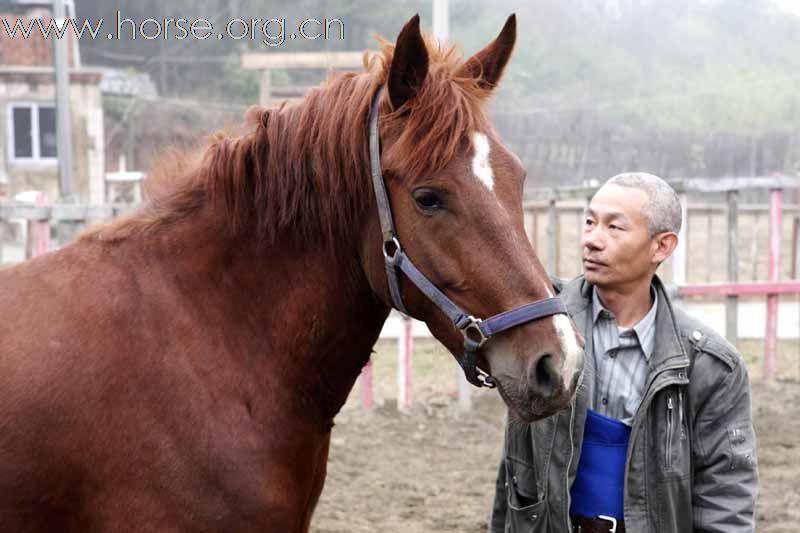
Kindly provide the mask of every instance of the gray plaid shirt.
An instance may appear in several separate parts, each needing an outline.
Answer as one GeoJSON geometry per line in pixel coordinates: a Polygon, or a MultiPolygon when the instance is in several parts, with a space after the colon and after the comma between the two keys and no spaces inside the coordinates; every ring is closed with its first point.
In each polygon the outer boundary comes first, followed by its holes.
{"type": "Polygon", "coordinates": [[[590,408],[601,414],[618,420],[630,426],[643,397],[649,368],[649,360],[654,348],[655,334],[655,320],[657,309],[657,295],[651,286],[652,306],[646,315],[632,328],[620,328],[613,314],[604,307],[596,291],[593,288],[592,305],[593,326],[592,330],[593,354],[596,371],[596,383],[593,404],[590,408]]]}

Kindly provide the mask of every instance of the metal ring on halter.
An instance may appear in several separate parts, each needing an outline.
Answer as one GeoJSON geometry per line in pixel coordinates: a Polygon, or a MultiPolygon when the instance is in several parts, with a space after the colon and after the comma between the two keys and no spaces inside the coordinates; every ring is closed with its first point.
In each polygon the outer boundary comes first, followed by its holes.
{"type": "Polygon", "coordinates": [[[477,343],[476,349],[480,347],[489,339],[480,328],[481,319],[476,318],[472,316],[467,317],[467,323],[462,327],[460,329],[464,337],[477,343]],[[478,338],[474,338],[469,335],[474,332],[478,338]]]}
{"type": "Polygon", "coordinates": [[[387,262],[391,263],[395,260],[398,254],[401,250],[400,243],[396,237],[392,237],[392,241],[384,241],[382,249],[383,250],[383,254],[387,262]],[[388,245],[393,244],[395,248],[394,252],[390,255],[388,252],[388,245]]]}
{"type": "Polygon", "coordinates": [[[495,388],[496,384],[493,377],[489,374],[476,366],[475,369],[477,373],[477,378],[483,387],[490,388],[495,388]]]}

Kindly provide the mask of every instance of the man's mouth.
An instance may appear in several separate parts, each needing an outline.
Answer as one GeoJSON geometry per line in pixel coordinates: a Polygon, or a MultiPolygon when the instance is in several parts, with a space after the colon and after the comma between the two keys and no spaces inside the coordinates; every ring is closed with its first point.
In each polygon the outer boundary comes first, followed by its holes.
{"type": "Polygon", "coordinates": [[[584,256],[583,261],[584,265],[588,268],[595,268],[607,266],[606,263],[589,258],[585,257],[584,256]]]}

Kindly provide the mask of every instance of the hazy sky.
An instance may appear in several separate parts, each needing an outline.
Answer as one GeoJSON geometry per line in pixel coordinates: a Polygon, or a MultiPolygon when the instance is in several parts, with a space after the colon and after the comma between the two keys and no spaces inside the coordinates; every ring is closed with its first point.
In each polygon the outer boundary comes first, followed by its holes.
{"type": "Polygon", "coordinates": [[[773,0],[778,4],[782,6],[786,11],[794,13],[800,15],[800,0],[773,0]]]}

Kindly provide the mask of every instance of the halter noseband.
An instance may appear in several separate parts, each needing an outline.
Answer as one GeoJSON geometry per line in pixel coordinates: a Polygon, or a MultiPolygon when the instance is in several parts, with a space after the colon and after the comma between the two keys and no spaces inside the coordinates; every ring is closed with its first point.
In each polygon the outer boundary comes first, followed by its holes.
{"type": "Polygon", "coordinates": [[[549,298],[527,304],[482,320],[464,312],[421,273],[403,251],[395,232],[390,204],[380,166],[380,145],[378,127],[379,104],[383,89],[382,85],[373,97],[369,120],[369,141],[371,173],[383,238],[383,252],[388,286],[393,306],[402,313],[409,314],[402,301],[398,270],[402,271],[410,281],[447,315],[464,337],[464,354],[457,360],[469,382],[478,387],[494,388],[496,383],[492,376],[477,366],[477,351],[490,337],[508,329],[542,318],[567,312],[563,302],[557,298],[549,298]]]}

